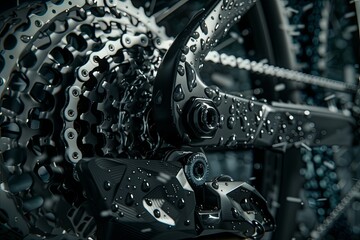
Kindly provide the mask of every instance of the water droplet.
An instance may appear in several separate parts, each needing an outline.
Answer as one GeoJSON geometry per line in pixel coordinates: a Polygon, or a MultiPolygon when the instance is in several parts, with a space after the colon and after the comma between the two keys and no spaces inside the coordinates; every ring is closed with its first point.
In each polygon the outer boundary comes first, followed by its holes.
{"type": "Polygon", "coordinates": [[[180,62],[181,60],[181,62],[185,62],[186,60],[186,56],[183,54],[181,54],[180,62]]]}
{"type": "Polygon", "coordinates": [[[177,104],[176,107],[176,109],[179,115],[183,114],[182,113],[182,110],[179,104],[177,104]]]}
{"type": "Polygon", "coordinates": [[[198,39],[200,36],[199,32],[195,31],[192,36],[193,38],[198,39]]]}
{"type": "Polygon", "coordinates": [[[179,101],[183,100],[185,97],[185,95],[182,88],[181,84],[179,84],[175,87],[173,95],[173,99],[178,102],[179,101]]]}
{"type": "Polygon", "coordinates": [[[156,209],[153,211],[155,217],[158,218],[161,216],[160,210],[156,209]]]}
{"type": "Polygon", "coordinates": [[[238,219],[240,215],[236,208],[232,208],[231,210],[232,214],[232,216],[236,219],[238,219]]]}
{"type": "Polygon", "coordinates": [[[204,91],[207,97],[212,99],[215,95],[216,93],[214,92],[216,91],[210,88],[208,86],[204,91]]]}
{"type": "Polygon", "coordinates": [[[126,196],[125,203],[126,205],[131,206],[134,202],[134,195],[132,193],[128,193],[126,196]]]}
{"type": "Polygon", "coordinates": [[[235,108],[234,104],[232,104],[229,109],[229,113],[232,114],[236,113],[235,112],[235,108]]]}
{"type": "Polygon", "coordinates": [[[226,146],[231,147],[235,147],[237,143],[236,138],[236,134],[232,134],[229,138],[227,142],[226,141],[226,146]]]}
{"type": "Polygon", "coordinates": [[[217,30],[219,28],[219,24],[218,22],[215,26],[215,30],[217,30]]]}
{"type": "Polygon", "coordinates": [[[300,198],[288,196],[287,195],[286,200],[289,202],[298,203],[302,203],[302,200],[300,198]]]}
{"type": "Polygon", "coordinates": [[[189,220],[185,220],[184,224],[185,226],[189,226],[191,221],[189,220]]]}
{"type": "Polygon", "coordinates": [[[194,52],[198,49],[197,48],[195,43],[194,45],[190,46],[190,50],[193,52],[194,52]]]}
{"type": "Polygon", "coordinates": [[[19,38],[25,43],[28,43],[31,39],[31,37],[27,35],[23,35],[19,38]]]}
{"type": "Polygon", "coordinates": [[[221,129],[223,127],[224,123],[225,120],[224,115],[220,115],[219,126],[221,129]]]}
{"type": "Polygon", "coordinates": [[[202,37],[200,40],[200,42],[201,50],[205,50],[206,44],[205,46],[205,41],[202,37]]]}
{"type": "Polygon", "coordinates": [[[268,118],[268,121],[267,119],[265,123],[267,131],[270,132],[271,128],[271,122],[268,118]]]}
{"type": "Polygon", "coordinates": [[[219,187],[219,185],[217,181],[213,181],[212,183],[212,187],[215,189],[218,189],[219,187]]]}
{"type": "Polygon", "coordinates": [[[262,129],[261,128],[259,135],[260,138],[262,138],[264,134],[265,131],[262,129]]]}
{"type": "Polygon", "coordinates": [[[229,129],[233,129],[235,125],[235,117],[232,116],[228,118],[228,120],[227,125],[229,129]]]}
{"type": "Polygon", "coordinates": [[[119,208],[119,205],[117,203],[113,203],[111,207],[111,209],[113,212],[117,212],[119,208]]]}
{"type": "Polygon", "coordinates": [[[148,206],[152,206],[152,202],[151,199],[145,198],[145,201],[148,206]]]}
{"type": "Polygon", "coordinates": [[[247,122],[247,117],[243,115],[242,115],[238,117],[240,118],[241,129],[245,132],[247,129],[247,124],[248,120],[247,122]]]}
{"type": "Polygon", "coordinates": [[[302,127],[301,126],[297,126],[296,130],[299,132],[303,131],[302,130],[302,127]]]}
{"type": "Polygon", "coordinates": [[[222,96],[220,95],[218,96],[216,96],[213,100],[215,105],[218,106],[222,103],[222,96]]]}
{"type": "Polygon", "coordinates": [[[248,103],[248,107],[250,111],[253,111],[254,107],[254,102],[253,101],[249,101],[248,103]]]}
{"type": "Polygon", "coordinates": [[[184,208],[185,204],[185,200],[182,198],[180,198],[177,203],[178,208],[180,209],[184,208]]]}
{"type": "Polygon", "coordinates": [[[222,146],[224,143],[224,138],[222,137],[220,137],[219,141],[218,146],[222,146]]]}
{"type": "Polygon", "coordinates": [[[294,116],[288,113],[287,112],[287,117],[288,121],[290,124],[294,124],[295,122],[294,116]]]}
{"type": "Polygon", "coordinates": [[[261,120],[260,115],[259,117],[256,113],[255,115],[255,121],[257,126],[260,124],[261,120]]]}
{"type": "Polygon", "coordinates": [[[187,62],[185,63],[186,75],[188,88],[191,93],[192,91],[196,86],[197,85],[196,80],[196,74],[192,66],[187,62]]]}
{"type": "Polygon", "coordinates": [[[111,189],[111,182],[109,181],[105,181],[104,184],[104,188],[107,192],[108,191],[111,189]]]}
{"type": "Polygon", "coordinates": [[[150,190],[150,185],[148,181],[146,180],[145,179],[142,183],[141,187],[142,191],[147,192],[150,190]]]}
{"type": "Polygon", "coordinates": [[[189,47],[188,46],[184,46],[182,50],[183,53],[186,54],[189,52],[189,47]]]}
{"type": "Polygon", "coordinates": [[[177,70],[179,74],[179,75],[183,76],[185,73],[184,67],[181,65],[179,65],[177,70]]]}
{"type": "Polygon", "coordinates": [[[205,21],[203,21],[200,25],[201,30],[206,36],[208,34],[208,30],[207,25],[205,21]]]}

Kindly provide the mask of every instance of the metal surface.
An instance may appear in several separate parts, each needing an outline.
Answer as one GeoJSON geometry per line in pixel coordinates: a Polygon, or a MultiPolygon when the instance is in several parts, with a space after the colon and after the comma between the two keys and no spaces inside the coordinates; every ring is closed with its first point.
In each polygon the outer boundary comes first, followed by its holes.
{"type": "MultiPolygon", "coordinates": [[[[270,238],[275,228],[274,216],[278,217],[282,228],[290,222],[289,227],[273,236],[283,240],[293,236],[303,210],[308,210],[310,203],[328,201],[337,207],[327,216],[318,209],[313,227],[299,225],[298,233],[316,238],[325,237],[345,212],[357,195],[359,182],[349,189],[348,170],[342,176],[337,169],[356,169],[356,160],[350,160],[348,165],[343,163],[347,158],[331,159],[332,155],[357,144],[360,122],[358,74],[348,46],[343,58],[345,68],[339,72],[334,65],[327,65],[324,50],[332,44],[343,48],[343,40],[359,42],[349,37],[357,26],[346,26],[345,30],[333,29],[331,24],[343,24],[344,20],[331,22],[330,13],[337,4],[324,0],[306,6],[302,0],[299,5],[305,15],[304,19],[293,17],[295,2],[290,0],[287,7],[283,1],[273,0],[256,6],[264,32],[255,42],[263,42],[271,56],[284,44],[284,54],[275,55],[276,63],[267,64],[267,60],[255,60],[252,43],[244,39],[252,30],[256,39],[256,24],[246,28],[237,24],[254,5],[256,0],[173,1],[87,0],[52,0],[54,1],[16,3],[16,7],[0,16],[0,94],[1,98],[0,127],[0,239],[111,239],[120,236],[131,239],[180,239],[230,233],[240,238],[270,238]],[[272,159],[250,160],[251,170],[236,172],[235,163],[229,164],[232,174],[249,176],[258,170],[275,190],[262,196],[254,187],[243,181],[234,181],[233,176],[221,175],[209,180],[212,163],[210,151],[224,153],[218,162],[225,163],[231,158],[240,162],[240,155],[226,151],[235,150],[245,151],[250,148],[284,153],[286,164],[271,165],[272,159]],[[278,91],[293,90],[300,86],[290,98],[300,102],[303,96],[312,105],[278,102],[255,98],[256,92],[266,91],[268,97],[278,91]],[[269,32],[278,26],[269,26],[281,19],[282,24],[288,21],[310,21],[316,28],[303,39],[296,39],[300,34],[294,30],[303,26],[282,25],[274,32],[286,31],[282,36],[269,32]],[[177,13],[182,9],[191,10],[187,27],[181,29],[177,13]],[[233,89],[234,78],[252,87],[245,96],[233,89]],[[241,57],[231,51],[231,43],[239,44],[236,48],[249,50],[241,57]],[[231,94],[207,83],[214,80],[231,89],[231,94]],[[265,199],[280,199],[282,211],[291,209],[291,214],[276,211],[280,204],[274,201],[267,203],[265,199]],[[174,39],[167,34],[172,26],[181,33],[174,39]],[[216,66],[222,71],[209,70],[210,80],[201,71],[216,66]],[[317,186],[317,180],[321,189],[329,183],[331,191],[314,189],[308,186],[317,186]],[[333,194],[328,200],[320,197],[319,191],[333,194]],[[271,13],[260,12],[268,4],[273,6],[271,13]],[[345,184],[342,200],[336,189],[345,184]],[[232,38],[221,42],[233,26],[232,38]],[[304,73],[299,71],[302,59],[307,67],[304,73]],[[281,67],[285,61],[297,71],[281,67]],[[314,7],[314,16],[308,17],[306,12],[314,7]],[[319,97],[329,106],[320,107],[319,97]],[[257,82],[267,81],[264,90],[257,82]],[[311,89],[320,94],[310,98],[311,89]],[[339,96],[348,102],[335,102],[339,96]],[[168,17],[175,17],[169,28],[168,17]],[[303,55],[298,50],[303,47],[307,51],[303,55]],[[195,6],[205,6],[200,10],[194,10],[195,6]],[[277,20],[271,21],[272,13],[277,20]],[[343,37],[332,40],[335,35],[343,37]],[[337,71],[333,78],[331,70],[337,71]],[[301,148],[305,153],[293,148],[301,148]]],[[[356,16],[349,13],[344,18],[356,16]]]]}

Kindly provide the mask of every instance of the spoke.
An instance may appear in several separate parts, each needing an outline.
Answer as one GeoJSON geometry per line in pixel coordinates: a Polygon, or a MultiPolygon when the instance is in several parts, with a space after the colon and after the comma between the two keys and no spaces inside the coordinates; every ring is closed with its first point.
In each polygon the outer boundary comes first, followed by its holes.
{"type": "Polygon", "coordinates": [[[226,47],[235,42],[239,42],[237,43],[241,44],[243,43],[243,39],[238,34],[234,32],[230,32],[230,34],[229,32],[230,38],[226,39],[226,40],[221,42],[221,43],[214,47],[214,51],[218,51],[226,47]]]}
{"type": "Polygon", "coordinates": [[[181,0],[168,9],[159,13],[155,13],[154,15],[156,16],[155,18],[156,23],[158,23],[162,21],[182,6],[190,0],[181,0]]]}
{"type": "MultiPolygon", "coordinates": [[[[360,1],[356,1],[354,0],[354,2],[356,9],[357,21],[359,27],[360,21],[360,1]]],[[[358,29],[359,31],[359,38],[360,36],[360,29],[358,29]]]]}
{"type": "Polygon", "coordinates": [[[312,239],[322,239],[335,223],[337,219],[341,216],[350,205],[353,201],[354,198],[358,198],[359,197],[360,185],[360,181],[359,179],[356,183],[347,194],[336,207],[324,221],[323,223],[317,226],[315,230],[312,231],[310,235],[312,239]]]}
{"type": "Polygon", "coordinates": [[[153,15],[154,10],[156,3],[157,0],[152,0],[149,7],[149,15],[153,15]]]}

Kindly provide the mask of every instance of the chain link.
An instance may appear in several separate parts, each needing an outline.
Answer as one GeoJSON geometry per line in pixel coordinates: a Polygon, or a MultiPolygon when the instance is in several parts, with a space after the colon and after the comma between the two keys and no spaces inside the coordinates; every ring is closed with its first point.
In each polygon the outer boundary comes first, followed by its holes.
{"type": "Polygon", "coordinates": [[[355,93],[358,88],[356,85],[350,84],[345,83],[327,78],[312,75],[293,70],[291,70],[275,66],[260,62],[252,61],[248,59],[243,59],[243,58],[216,52],[217,51],[212,51],[206,56],[205,60],[211,62],[221,64],[225,66],[228,66],[242,70],[246,70],[257,74],[261,74],[266,76],[275,77],[286,80],[302,83],[314,85],[321,87],[343,92],[355,93]]]}

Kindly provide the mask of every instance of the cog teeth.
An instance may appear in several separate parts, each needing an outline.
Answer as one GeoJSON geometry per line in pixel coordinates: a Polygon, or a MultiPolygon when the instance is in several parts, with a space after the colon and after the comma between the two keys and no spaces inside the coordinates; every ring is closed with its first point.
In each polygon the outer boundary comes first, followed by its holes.
{"type": "Polygon", "coordinates": [[[80,115],[80,119],[86,121],[90,126],[93,125],[97,124],[97,120],[95,115],[90,111],[85,112],[87,113],[83,113],[80,115]]]}
{"type": "Polygon", "coordinates": [[[118,124],[113,124],[111,125],[111,129],[113,132],[117,132],[119,129],[119,128],[118,124]]]}
{"type": "MultiPolygon", "coordinates": [[[[21,92],[19,99],[24,102],[25,107],[22,113],[2,109],[0,119],[3,123],[17,123],[22,130],[17,139],[0,136],[0,151],[3,152],[20,149],[24,150],[26,166],[35,166],[38,159],[42,173],[64,176],[59,178],[44,178],[46,183],[59,185],[62,192],[68,190],[63,181],[67,178],[78,177],[68,170],[84,156],[91,157],[102,154],[113,157],[131,155],[142,158],[145,151],[141,152],[138,148],[140,138],[131,132],[133,127],[127,124],[126,133],[120,132],[122,128],[117,122],[120,110],[133,97],[123,94],[128,90],[122,83],[135,84],[135,69],[139,67],[136,62],[140,56],[154,63],[160,63],[163,51],[151,41],[141,39],[132,46],[136,46],[130,51],[124,51],[121,38],[126,28],[147,37],[149,32],[154,36],[166,42],[165,28],[159,28],[154,19],[147,17],[143,8],[136,9],[130,0],[115,0],[112,5],[110,0],[72,0],[70,1],[57,1],[59,4],[48,1],[43,5],[45,10],[44,14],[31,14],[34,5],[28,4],[26,8],[17,11],[6,20],[7,24],[0,26],[2,32],[4,26],[12,25],[0,40],[1,47],[10,34],[17,39],[14,49],[4,49],[0,55],[0,92],[9,91],[12,97],[21,92]],[[6,89],[10,78],[15,70],[26,74],[30,79],[23,84],[31,91],[38,82],[43,85],[48,94],[45,99],[33,100],[27,90],[6,89]],[[18,62],[19,57],[32,52],[36,58],[34,65],[27,67],[18,62]],[[61,159],[52,159],[46,148],[62,151],[61,159]],[[89,9],[94,9],[99,6],[105,12],[104,16],[93,14],[89,9]],[[52,127],[43,134],[38,132],[48,129],[41,119],[51,120],[52,127]],[[30,112],[32,108],[47,109],[31,117],[30,112]],[[35,140],[33,148],[27,148],[29,141],[33,136],[35,140]],[[75,111],[75,118],[65,119],[66,114],[75,111]],[[147,51],[132,53],[138,46],[143,47],[147,51]],[[26,30],[17,27],[26,22],[30,25],[26,30]],[[56,166],[57,161],[70,166],[62,168],[56,166]],[[111,115],[109,120],[100,120],[102,115],[111,115]],[[33,130],[27,123],[28,119],[34,122],[33,130]],[[145,55],[152,50],[157,53],[150,56],[145,55]],[[73,86],[79,87],[79,91],[69,90],[73,86]],[[64,63],[66,57],[72,60],[68,64],[64,63]],[[132,65],[130,71],[124,64],[132,65]],[[101,61],[93,58],[95,55],[100,57],[101,61]],[[117,76],[107,81],[102,80],[112,78],[112,74],[117,76]],[[47,66],[55,72],[48,71],[47,66]],[[38,72],[41,78],[35,77],[38,72]],[[118,74],[123,71],[125,76],[118,74]],[[60,51],[53,51],[56,47],[60,51]],[[115,8],[109,9],[116,4],[115,8]]],[[[74,229],[79,230],[79,238],[87,238],[91,235],[84,236],[82,231],[76,228],[73,221],[79,215],[74,210],[71,215],[70,223],[74,229]]],[[[30,199],[33,191],[44,190],[47,186],[33,184],[30,194],[23,197],[30,199]]],[[[152,72],[148,71],[144,76],[149,79],[155,76],[158,65],[152,64],[152,72]]],[[[68,203],[59,194],[55,200],[63,206],[68,203]]],[[[42,217],[40,210],[29,214],[37,219],[42,217]]],[[[41,225],[37,225],[40,231],[48,227],[41,225]]],[[[28,170],[14,167],[11,171],[28,170]]],[[[51,216],[55,219],[63,215],[58,215],[51,216]]],[[[40,192],[46,195],[50,192],[40,192]]],[[[12,215],[8,218],[14,219],[12,215]]]]}

